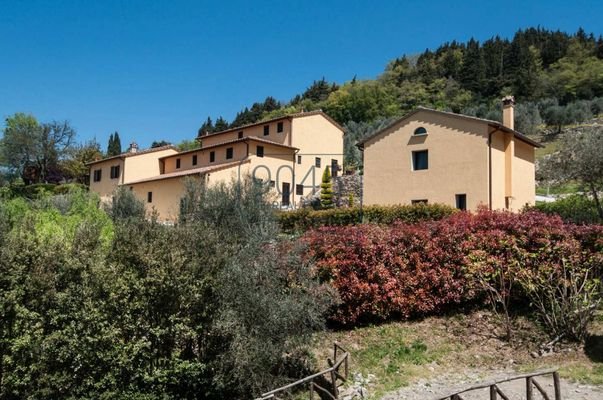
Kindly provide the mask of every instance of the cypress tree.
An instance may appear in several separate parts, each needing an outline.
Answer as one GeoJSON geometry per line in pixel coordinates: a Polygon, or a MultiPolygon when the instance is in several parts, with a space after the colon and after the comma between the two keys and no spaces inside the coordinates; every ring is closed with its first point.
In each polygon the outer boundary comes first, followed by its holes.
{"type": "Polygon", "coordinates": [[[118,155],[122,153],[122,148],[120,138],[118,132],[115,132],[114,137],[114,155],[118,155]]]}
{"type": "Polygon", "coordinates": [[[111,156],[115,154],[112,154],[112,153],[114,146],[114,138],[113,134],[111,134],[108,141],[107,149],[106,154],[107,152],[107,156],[111,156]]]}
{"type": "Polygon", "coordinates": [[[463,87],[474,92],[479,93],[482,91],[485,74],[485,66],[482,51],[479,42],[472,38],[471,38],[467,45],[467,46],[463,55],[463,63],[460,74],[461,83],[463,87]]]}

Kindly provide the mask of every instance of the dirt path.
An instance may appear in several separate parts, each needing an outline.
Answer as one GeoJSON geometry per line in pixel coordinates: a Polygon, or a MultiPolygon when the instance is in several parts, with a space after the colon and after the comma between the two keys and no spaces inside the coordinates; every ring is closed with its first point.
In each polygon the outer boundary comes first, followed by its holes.
{"type": "MultiPolygon", "coordinates": [[[[436,399],[441,396],[470,387],[479,383],[492,381],[512,376],[514,371],[490,371],[486,373],[475,371],[467,371],[463,374],[452,374],[438,377],[431,380],[420,380],[415,383],[384,396],[381,400],[413,400],[436,399]]],[[[603,400],[603,386],[593,386],[561,380],[562,400],[603,400]]],[[[526,396],[525,380],[516,380],[518,381],[507,382],[499,385],[502,391],[512,400],[524,400],[526,396]]],[[[466,400],[484,400],[489,399],[489,391],[487,388],[466,393],[461,396],[466,400]]],[[[535,378],[548,394],[550,398],[554,399],[553,381],[551,376],[535,378]]],[[[540,395],[534,388],[534,399],[542,399],[540,395]]]]}

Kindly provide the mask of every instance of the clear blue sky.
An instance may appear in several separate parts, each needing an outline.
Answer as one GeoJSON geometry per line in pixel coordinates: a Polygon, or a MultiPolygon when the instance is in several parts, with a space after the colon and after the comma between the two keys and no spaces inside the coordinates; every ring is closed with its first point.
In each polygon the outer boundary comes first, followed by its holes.
{"type": "Polygon", "coordinates": [[[581,26],[588,32],[602,33],[603,1],[408,1],[219,1],[156,1],[100,0],[12,1],[0,0],[0,116],[4,118],[16,112],[30,112],[43,121],[68,119],[77,130],[81,141],[95,137],[105,148],[110,132],[119,131],[124,148],[133,139],[145,148],[154,140],[180,141],[193,138],[205,117],[222,115],[230,121],[240,109],[269,95],[285,101],[303,90],[315,79],[324,78],[341,83],[354,78],[373,78],[382,71],[387,61],[400,55],[416,53],[454,39],[464,41],[473,36],[481,41],[497,34],[508,38],[519,28],[535,26],[574,32],[581,26]]]}

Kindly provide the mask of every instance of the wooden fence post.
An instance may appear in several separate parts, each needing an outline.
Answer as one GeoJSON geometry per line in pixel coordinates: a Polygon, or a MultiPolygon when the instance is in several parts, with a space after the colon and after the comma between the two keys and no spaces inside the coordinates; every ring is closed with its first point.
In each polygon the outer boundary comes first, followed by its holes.
{"type": "Polygon", "coordinates": [[[526,399],[529,400],[533,400],[533,390],[532,379],[531,377],[527,377],[526,380],[526,399]]]}
{"type": "Polygon", "coordinates": [[[491,385],[490,388],[490,400],[497,400],[497,394],[496,387],[495,385],[491,385]]]}
{"type": "Polygon", "coordinates": [[[561,396],[560,383],[559,375],[557,371],[556,370],[553,374],[554,386],[555,396],[555,400],[561,400],[561,396]]]}

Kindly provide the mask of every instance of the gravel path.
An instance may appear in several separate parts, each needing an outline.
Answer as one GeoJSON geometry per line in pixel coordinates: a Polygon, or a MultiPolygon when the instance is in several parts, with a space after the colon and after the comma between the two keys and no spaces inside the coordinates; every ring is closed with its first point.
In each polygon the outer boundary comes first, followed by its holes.
{"type": "MultiPolygon", "coordinates": [[[[400,389],[383,397],[382,400],[413,400],[436,399],[440,396],[449,394],[483,382],[488,382],[515,375],[511,372],[495,371],[489,374],[484,374],[477,371],[469,371],[462,375],[449,375],[430,380],[420,380],[409,386],[400,389]]],[[[595,386],[575,383],[561,380],[562,400],[603,400],[603,386],[595,386]]],[[[498,386],[512,400],[524,400],[526,395],[525,379],[503,383],[498,386]]],[[[462,394],[463,400],[489,400],[489,389],[485,388],[462,394]]],[[[549,395],[550,399],[554,399],[554,393],[552,375],[535,378],[537,381],[549,395]]],[[[534,400],[542,398],[534,387],[534,400]]]]}

